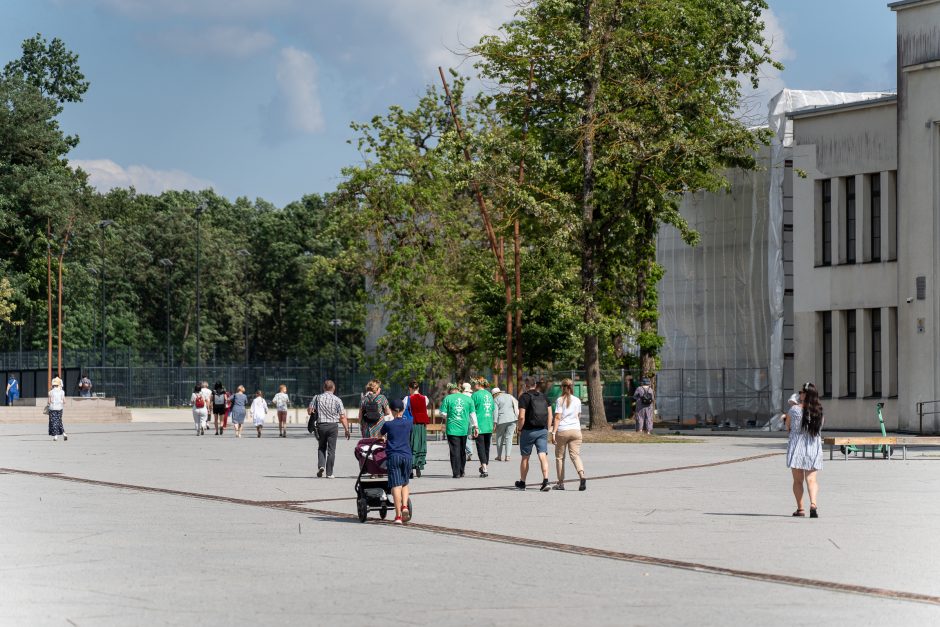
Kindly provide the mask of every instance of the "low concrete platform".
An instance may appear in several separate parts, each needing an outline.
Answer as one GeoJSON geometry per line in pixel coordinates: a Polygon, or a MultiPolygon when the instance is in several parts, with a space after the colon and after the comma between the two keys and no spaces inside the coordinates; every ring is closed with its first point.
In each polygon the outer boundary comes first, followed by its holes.
{"type": "Polygon", "coordinates": [[[298,424],[285,440],[265,431],[264,437],[196,436],[187,425],[133,423],[124,425],[75,425],[67,442],[55,442],[31,425],[0,425],[0,554],[4,573],[0,593],[0,625],[307,625],[311,624],[510,625],[527,624],[630,625],[805,625],[818,623],[932,625],[940,622],[940,499],[940,455],[916,451],[906,462],[882,463],[868,459],[826,464],[820,475],[820,519],[795,519],[783,438],[700,437],[698,443],[634,445],[588,444],[581,449],[589,480],[587,491],[540,492],[532,484],[524,493],[511,487],[518,474],[518,447],[510,463],[492,462],[488,479],[477,478],[477,461],[468,462],[466,479],[451,479],[446,443],[431,442],[425,476],[412,482],[415,521],[401,529],[372,514],[367,525],[356,521],[353,488],[356,471],[351,442],[340,441],[335,479],[316,479],[316,441],[298,424]]]}
{"type": "MultiPolygon", "coordinates": [[[[63,419],[67,424],[88,423],[97,424],[130,422],[132,418],[131,412],[128,408],[117,406],[114,398],[94,397],[86,398],[66,395],[63,413],[63,419]]],[[[48,417],[42,412],[48,400],[44,398],[34,398],[18,399],[13,406],[0,406],[0,424],[44,424],[48,423],[48,417]]]]}

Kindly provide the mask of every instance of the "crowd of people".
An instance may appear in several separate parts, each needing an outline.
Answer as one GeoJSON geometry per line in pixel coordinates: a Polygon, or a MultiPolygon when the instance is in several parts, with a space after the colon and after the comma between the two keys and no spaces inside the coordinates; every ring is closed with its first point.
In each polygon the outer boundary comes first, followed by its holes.
{"type": "MultiPolygon", "coordinates": [[[[540,491],[566,490],[565,469],[567,455],[578,475],[578,490],[586,490],[587,481],[581,457],[581,401],[575,393],[572,379],[564,379],[553,408],[533,377],[526,377],[518,399],[497,387],[489,388],[486,378],[478,377],[466,384],[449,383],[438,410],[448,445],[450,468],[454,479],[465,478],[467,462],[473,458],[469,443],[473,440],[481,478],[487,479],[494,434],[496,450],[495,462],[510,462],[514,435],[518,433],[520,464],[516,489],[526,490],[532,451],[536,453],[541,474],[540,491]],[[550,441],[554,446],[556,481],[550,486],[548,452],[550,441]]],[[[389,487],[396,496],[396,523],[407,519],[408,480],[422,475],[427,463],[427,427],[433,423],[430,399],[420,391],[420,382],[410,381],[405,398],[388,400],[378,380],[372,380],[366,385],[357,414],[362,438],[384,439],[395,456],[394,472],[389,471],[389,487]]],[[[818,518],[818,472],[822,467],[823,453],[821,435],[824,418],[817,387],[809,381],[788,400],[789,408],[783,418],[788,432],[787,464],[791,471],[797,508],[793,517],[805,517],[804,494],[808,492],[810,518],[818,518]]],[[[241,438],[243,425],[249,414],[260,439],[270,406],[260,389],[249,404],[244,386],[239,385],[232,394],[218,380],[212,388],[204,381],[194,387],[190,400],[196,436],[205,435],[211,415],[215,435],[222,435],[231,421],[236,438],[241,438]]],[[[318,477],[332,478],[340,425],[347,440],[351,437],[349,421],[333,380],[326,380],[321,393],[313,397],[306,409],[318,440],[318,477]]],[[[55,440],[68,440],[63,421],[65,394],[61,378],[53,378],[47,401],[48,433],[55,440]]],[[[648,378],[633,393],[637,431],[651,433],[654,393],[648,378]]],[[[271,401],[276,413],[280,437],[287,437],[287,417],[291,402],[286,385],[281,385],[271,401]]],[[[8,404],[18,396],[18,381],[7,382],[6,395],[8,404]]],[[[91,391],[91,382],[83,376],[78,385],[83,396],[91,391]]]]}

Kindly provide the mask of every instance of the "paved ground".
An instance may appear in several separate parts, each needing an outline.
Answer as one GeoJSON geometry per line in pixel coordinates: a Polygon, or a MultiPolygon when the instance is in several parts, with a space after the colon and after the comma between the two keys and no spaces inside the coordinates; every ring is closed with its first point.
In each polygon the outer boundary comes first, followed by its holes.
{"type": "Polygon", "coordinates": [[[261,625],[326,624],[515,625],[534,621],[550,625],[816,624],[827,619],[851,624],[940,624],[940,450],[911,451],[909,461],[834,460],[821,472],[820,520],[795,519],[781,438],[705,437],[699,443],[646,445],[585,445],[583,455],[591,480],[587,492],[512,491],[517,464],[493,463],[490,479],[476,479],[474,461],[465,480],[451,479],[444,444],[431,443],[429,473],[414,483],[414,525],[400,529],[373,517],[365,526],[354,518],[353,484],[356,467],[350,443],[341,442],[336,480],[315,479],[315,444],[302,427],[292,427],[290,438],[196,437],[180,424],[136,424],[75,426],[68,442],[53,443],[33,426],[0,424],[0,625],[261,625]]]}

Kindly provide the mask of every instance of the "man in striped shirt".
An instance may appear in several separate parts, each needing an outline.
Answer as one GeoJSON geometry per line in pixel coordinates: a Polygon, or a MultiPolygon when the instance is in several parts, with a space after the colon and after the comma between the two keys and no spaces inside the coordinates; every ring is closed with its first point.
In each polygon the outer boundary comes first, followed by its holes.
{"type": "Polygon", "coordinates": [[[335,458],[335,451],[339,424],[343,425],[346,440],[350,440],[350,432],[345,410],[341,400],[335,395],[335,383],[331,380],[326,380],[323,385],[323,393],[314,397],[311,401],[308,410],[308,415],[316,412],[319,431],[318,460],[318,477],[324,477],[324,471],[329,479],[335,478],[333,473],[335,458]]]}

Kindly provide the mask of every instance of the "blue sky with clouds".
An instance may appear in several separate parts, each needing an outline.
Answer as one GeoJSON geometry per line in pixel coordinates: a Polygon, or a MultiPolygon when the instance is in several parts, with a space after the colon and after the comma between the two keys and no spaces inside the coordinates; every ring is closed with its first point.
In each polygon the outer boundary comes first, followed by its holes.
{"type": "MultiPolygon", "coordinates": [[[[1,0],[0,5],[0,61],[18,57],[20,41],[36,33],[61,37],[80,57],[80,63],[92,86],[83,103],[68,106],[61,120],[68,133],[79,133],[82,142],[72,155],[101,189],[132,184],[143,192],[210,186],[228,197],[262,197],[280,206],[307,193],[330,191],[340,179],[342,166],[358,161],[348,123],[382,113],[391,104],[410,104],[436,76],[436,66],[462,63],[456,53],[512,16],[513,0],[1,0]]],[[[858,91],[894,89],[895,19],[883,0],[772,0],[767,29],[787,70],[769,73],[764,87],[769,93],[782,87],[858,91]]]]}

